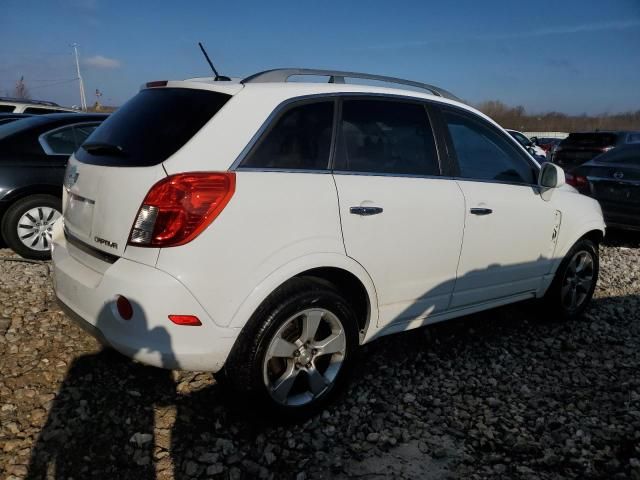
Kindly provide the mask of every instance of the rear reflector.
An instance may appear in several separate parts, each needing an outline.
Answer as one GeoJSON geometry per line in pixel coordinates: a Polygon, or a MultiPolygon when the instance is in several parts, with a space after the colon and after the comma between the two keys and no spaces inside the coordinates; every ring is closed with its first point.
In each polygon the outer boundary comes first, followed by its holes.
{"type": "Polygon", "coordinates": [[[149,191],[139,210],[130,234],[128,244],[145,247],[166,247],[182,245],[189,242],[199,235],[223,210],[235,192],[235,172],[212,173],[208,172],[195,172],[170,176],[156,183],[149,191]]]}
{"type": "Polygon", "coordinates": [[[125,320],[130,320],[133,315],[133,308],[131,304],[127,298],[123,296],[118,296],[116,303],[118,314],[125,320]]]}
{"type": "Polygon", "coordinates": [[[198,317],[191,315],[169,315],[168,318],[174,323],[178,325],[185,326],[198,326],[202,325],[198,317]]]}

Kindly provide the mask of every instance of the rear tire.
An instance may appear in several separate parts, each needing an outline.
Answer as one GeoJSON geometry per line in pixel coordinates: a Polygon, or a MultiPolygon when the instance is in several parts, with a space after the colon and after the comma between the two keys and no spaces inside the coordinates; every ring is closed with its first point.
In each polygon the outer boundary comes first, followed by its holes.
{"type": "Polygon", "coordinates": [[[17,253],[25,258],[39,260],[47,260],[51,258],[50,246],[52,224],[61,216],[61,200],[53,196],[44,194],[36,194],[18,200],[9,207],[4,216],[0,228],[6,244],[17,253]]]}
{"type": "Polygon", "coordinates": [[[264,301],[243,329],[225,365],[225,382],[253,407],[259,405],[280,417],[291,420],[302,420],[317,412],[339,392],[349,375],[358,344],[357,320],[353,308],[333,287],[310,278],[294,278],[283,285],[264,301]]]}
{"type": "Polygon", "coordinates": [[[544,298],[545,305],[551,313],[560,315],[562,319],[573,319],[581,316],[587,308],[595,290],[599,271],[599,258],[597,244],[587,239],[583,238],[574,245],[562,261],[551,285],[544,298]]]}

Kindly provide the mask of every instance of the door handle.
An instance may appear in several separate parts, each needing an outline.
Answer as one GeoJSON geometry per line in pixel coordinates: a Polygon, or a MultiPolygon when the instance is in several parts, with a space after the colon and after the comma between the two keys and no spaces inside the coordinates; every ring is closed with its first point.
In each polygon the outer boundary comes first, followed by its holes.
{"type": "Polygon", "coordinates": [[[487,215],[493,213],[493,210],[488,208],[479,208],[475,207],[477,208],[471,208],[470,211],[471,214],[482,216],[487,215]]]}
{"type": "Polygon", "coordinates": [[[379,214],[383,212],[383,207],[361,206],[357,206],[355,207],[350,207],[350,213],[363,216],[369,216],[379,214]]]}

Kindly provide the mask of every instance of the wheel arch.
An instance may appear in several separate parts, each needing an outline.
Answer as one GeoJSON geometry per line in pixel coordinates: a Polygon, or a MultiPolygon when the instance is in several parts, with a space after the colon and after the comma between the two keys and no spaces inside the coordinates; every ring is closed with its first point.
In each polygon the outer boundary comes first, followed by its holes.
{"type": "Polygon", "coordinates": [[[585,238],[591,240],[597,245],[604,239],[605,231],[605,227],[603,223],[599,222],[591,222],[567,239],[558,250],[553,263],[553,267],[551,273],[555,274],[560,264],[572,247],[579,241],[585,238]]]}
{"type": "Polygon", "coordinates": [[[55,186],[47,184],[35,184],[14,189],[5,194],[5,196],[1,199],[0,208],[0,223],[7,210],[17,201],[30,196],[44,194],[53,196],[62,200],[62,186],[55,186]]]}
{"type": "Polygon", "coordinates": [[[358,316],[358,327],[360,334],[360,343],[364,339],[366,331],[377,322],[378,314],[377,294],[372,280],[364,268],[358,263],[352,259],[343,255],[333,254],[318,254],[313,256],[295,260],[275,271],[257,285],[241,305],[234,316],[230,324],[231,328],[242,328],[257,309],[269,296],[293,278],[309,277],[332,284],[338,290],[346,293],[347,300],[351,301],[358,316]]]}

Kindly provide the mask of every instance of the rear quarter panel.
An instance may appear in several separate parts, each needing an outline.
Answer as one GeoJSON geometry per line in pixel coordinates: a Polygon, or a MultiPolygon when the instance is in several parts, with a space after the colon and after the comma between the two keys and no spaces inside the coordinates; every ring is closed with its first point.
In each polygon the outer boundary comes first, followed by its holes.
{"type": "Polygon", "coordinates": [[[312,268],[323,266],[303,259],[319,254],[345,255],[341,232],[337,193],[331,174],[237,171],[236,190],[228,205],[206,230],[193,241],[183,246],[161,249],[156,266],[178,278],[192,293],[219,326],[229,326],[240,307],[256,289],[262,289],[267,295],[278,286],[279,277],[275,276],[271,282],[263,283],[275,272],[295,260],[312,268]]]}

